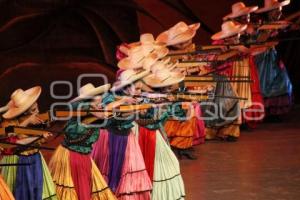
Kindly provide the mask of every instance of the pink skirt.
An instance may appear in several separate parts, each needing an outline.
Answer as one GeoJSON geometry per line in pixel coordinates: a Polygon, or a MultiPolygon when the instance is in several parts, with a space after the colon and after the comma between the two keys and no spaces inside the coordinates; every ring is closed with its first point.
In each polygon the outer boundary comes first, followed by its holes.
{"type": "Polygon", "coordinates": [[[130,133],[128,137],[128,141],[126,150],[125,154],[125,158],[120,182],[118,187],[116,191],[116,195],[119,200],[151,200],[151,194],[152,186],[151,181],[147,172],[145,164],[140,148],[138,140],[134,134],[130,133]]]}
{"type": "Polygon", "coordinates": [[[109,166],[109,146],[108,142],[109,138],[108,131],[105,129],[100,129],[99,132],[99,138],[95,144],[93,146],[93,152],[92,150],[91,156],[99,169],[102,175],[106,182],[108,182],[109,166]]]}

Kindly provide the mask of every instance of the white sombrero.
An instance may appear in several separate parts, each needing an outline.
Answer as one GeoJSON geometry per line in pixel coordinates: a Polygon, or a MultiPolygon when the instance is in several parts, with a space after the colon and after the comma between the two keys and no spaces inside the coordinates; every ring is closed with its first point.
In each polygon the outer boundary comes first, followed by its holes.
{"type": "Polygon", "coordinates": [[[242,2],[238,2],[232,5],[232,12],[224,17],[223,18],[224,21],[230,19],[236,18],[242,16],[247,15],[257,10],[258,8],[258,6],[246,7],[246,5],[242,2]]]}
{"type": "Polygon", "coordinates": [[[200,27],[200,23],[196,23],[194,24],[188,25],[184,22],[180,22],[178,23],[166,31],[158,35],[158,36],[156,39],[156,41],[160,43],[164,43],[168,46],[174,45],[186,42],[191,39],[195,36],[196,32],[199,28],[200,27]]]}
{"type": "Polygon", "coordinates": [[[21,89],[19,89],[15,90],[11,96],[11,99],[9,103],[8,104],[8,110],[3,114],[3,118],[7,119],[11,119],[16,117],[20,115],[26,111],[36,102],[40,95],[42,90],[40,86],[36,86],[34,87],[29,89],[25,91],[21,89]]]}
{"type": "Polygon", "coordinates": [[[87,84],[83,86],[79,89],[79,96],[71,100],[71,102],[75,102],[83,99],[87,99],[95,96],[106,92],[110,90],[111,84],[107,84],[97,87],[90,83],[87,84]]]}
{"type": "Polygon", "coordinates": [[[143,80],[146,84],[153,88],[158,88],[165,87],[176,84],[184,80],[185,76],[181,73],[177,72],[172,72],[171,70],[179,63],[171,64],[173,65],[165,64],[163,66],[163,62],[161,62],[152,68],[157,68],[152,70],[155,71],[151,74],[145,77],[143,80]]]}
{"type": "Polygon", "coordinates": [[[6,106],[0,107],[0,113],[6,112],[9,108],[9,106],[7,104],[6,106]]]}
{"type": "Polygon", "coordinates": [[[144,67],[145,63],[154,62],[164,57],[168,54],[169,51],[168,48],[162,46],[161,48],[155,48],[150,51],[149,52],[150,47],[148,50],[144,50],[143,47],[140,46],[138,47],[133,48],[129,56],[123,59],[118,62],[118,67],[121,69],[127,70],[128,69],[138,69],[144,67]]]}
{"type": "Polygon", "coordinates": [[[124,70],[119,76],[117,81],[115,82],[113,86],[110,90],[113,92],[118,91],[127,86],[141,79],[147,75],[149,74],[149,70],[146,70],[138,71],[131,69],[127,69],[129,70],[124,70]]]}
{"type": "Polygon", "coordinates": [[[210,38],[213,40],[218,40],[230,37],[238,34],[246,30],[247,26],[248,25],[238,25],[231,21],[227,21],[222,24],[222,30],[219,32],[215,34],[210,38]]]}
{"type": "Polygon", "coordinates": [[[256,11],[256,13],[261,13],[266,12],[282,7],[290,4],[290,0],[285,0],[280,2],[277,0],[265,0],[264,3],[264,7],[261,8],[256,11]]]}

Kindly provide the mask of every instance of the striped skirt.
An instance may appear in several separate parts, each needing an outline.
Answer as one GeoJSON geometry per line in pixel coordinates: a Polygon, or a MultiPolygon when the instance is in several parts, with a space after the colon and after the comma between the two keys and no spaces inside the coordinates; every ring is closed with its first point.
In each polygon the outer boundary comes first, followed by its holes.
{"type": "Polygon", "coordinates": [[[55,152],[51,159],[49,166],[56,188],[58,199],[63,200],[115,200],[116,198],[108,187],[99,170],[89,155],[82,154],[75,152],[71,151],[60,145],[55,152]]]}

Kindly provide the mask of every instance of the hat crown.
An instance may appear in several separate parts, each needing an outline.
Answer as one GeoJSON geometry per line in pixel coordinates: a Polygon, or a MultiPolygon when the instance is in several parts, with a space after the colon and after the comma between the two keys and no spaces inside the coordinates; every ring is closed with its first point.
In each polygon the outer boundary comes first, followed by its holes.
{"type": "Polygon", "coordinates": [[[232,13],[237,13],[243,9],[247,7],[246,6],[243,2],[238,2],[232,5],[232,13]]]}
{"type": "Polygon", "coordinates": [[[142,34],[140,37],[140,42],[143,44],[149,44],[154,43],[155,39],[154,41],[154,36],[150,33],[144,33],[146,34],[142,34]]]}
{"type": "Polygon", "coordinates": [[[278,3],[278,1],[276,0],[265,0],[264,3],[264,7],[272,7],[273,5],[278,3]]]}
{"type": "Polygon", "coordinates": [[[11,101],[12,99],[13,104],[15,107],[19,107],[23,105],[26,101],[28,99],[29,95],[25,93],[25,91],[21,89],[16,89],[18,90],[15,90],[11,96],[11,101]]]}
{"type": "Polygon", "coordinates": [[[155,75],[156,77],[162,80],[164,80],[171,76],[170,71],[168,69],[164,68],[163,68],[159,70],[156,70],[155,75]]]}
{"type": "Polygon", "coordinates": [[[189,29],[189,26],[184,22],[180,22],[178,23],[174,26],[171,28],[170,28],[169,32],[171,37],[175,37],[175,36],[183,33],[189,29]]]}
{"type": "Polygon", "coordinates": [[[222,25],[222,31],[226,33],[227,33],[234,29],[236,26],[232,21],[226,21],[228,22],[224,22],[222,25]]]}
{"type": "Polygon", "coordinates": [[[90,83],[87,84],[83,86],[79,89],[79,95],[83,95],[88,94],[88,92],[94,89],[95,89],[94,85],[90,83]]]}
{"type": "Polygon", "coordinates": [[[130,69],[126,70],[124,70],[120,75],[119,77],[120,81],[127,81],[133,76],[136,74],[134,70],[130,69]]]}

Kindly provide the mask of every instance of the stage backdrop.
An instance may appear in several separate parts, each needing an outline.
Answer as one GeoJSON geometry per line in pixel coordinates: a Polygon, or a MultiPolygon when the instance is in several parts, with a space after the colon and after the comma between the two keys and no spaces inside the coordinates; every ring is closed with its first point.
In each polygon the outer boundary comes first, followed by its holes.
{"type": "MultiPolygon", "coordinates": [[[[230,6],[237,0],[108,0],[91,0],[87,1],[77,0],[0,0],[0,96],[0,105],[6,104],[12,91],[18,88],[26,89],[35,85],[42,85],[43,91],[40,102],[43,111],[47,109],[51,103],[57,100],[50,97],[50,85],[56,80],[64,80],[69,81],[75,86],[71,98],[76,96],[77,78],[82,73],[106,74],[110,82],[114,82],[116,69],[115,47],[122,42],[130,42],[139,40],[139,34],[149,32],[156,35],[173,25],[179,21],[184,21],[188,23],[201,22],[201,28],[195,39],[197,44],[209,44],[211,34],[219,30],[224,15],[230,12],[230,6]]],[[[281,54],[291,74],[292,80],[299,80],[300,76],[299,69],[299,43],[285,43],[281,54]]],[[[69,87],[63,83],[54,87],[55,95],[69,95],[69,87]]],[[[285,10],[286,14],[291,13],[299,9],[300,1],[292,0],[292,4],[285,10]]],[[[103,83],[102,78],[84,78],[83,83],[92,82],[97,85],[103,83]]],[[[262,5],[263,1],[246,0],[246,5],[262,5]]],[[[297,92],[300,88],[299,81],[293,81],[297,92]]]]}

